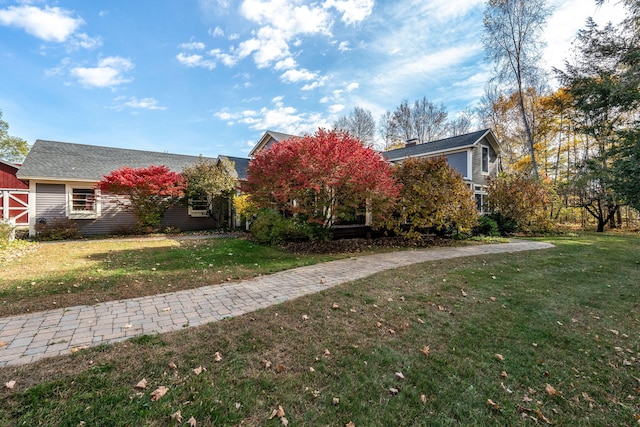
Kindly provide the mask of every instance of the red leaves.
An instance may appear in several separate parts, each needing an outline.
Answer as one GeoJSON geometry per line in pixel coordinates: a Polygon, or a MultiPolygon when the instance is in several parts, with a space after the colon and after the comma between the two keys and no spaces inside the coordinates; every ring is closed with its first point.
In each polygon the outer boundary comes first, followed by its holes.
{"type": "Polygon", "coordinates": [[[251,161],[248,171],[248,181],[245,188],[254,202],[263,207],[271,207],[291,213],[300,213],[309,217],[309,221],[319,223],[327,227],[332,225],[332,218],[350,210],[364,206],[368,199],[375,214],[379,214],[389,207],[391,202],[398,194],[398,186],[392,176],[390,166],[380,154],[366,147],[357,139],[344,132],[319,129],[315,134],[279,142],[267,150],[261,152],[251,161]]]}
{"type": "Polygon", "coordinates": [[[151,166],[147,168],[138,168],[124,167],[116,170],[105,176],[97,185],[100,190],[111,193],[124,196],[129,200],[131,209],[138,220],[140,225],[144,227],[150,226],[154,227],[159,224],[162,216],[166,210],[175,204],[179,198],[184,197],[185,181],[181,174],[173,172],[166,166],[151,166]]]}
{"type": "Polygon", "coordinates": [[[169,197],[183,197],[185,187],[183,178],[181,174],[175,172],[171,172],[169,168],[165,166],[156,166],[152,165],[147,168],[137,168],[125,167],[118,169],[103,177],[98,186],[101,190],[117,194],[123,194],[127,195],[133,192],[169,197]]]}

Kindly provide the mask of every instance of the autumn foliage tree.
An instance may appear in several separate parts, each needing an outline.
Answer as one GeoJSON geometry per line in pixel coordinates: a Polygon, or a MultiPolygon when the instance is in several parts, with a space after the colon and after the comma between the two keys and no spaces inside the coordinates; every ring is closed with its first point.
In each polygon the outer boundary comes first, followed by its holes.
{"type": "Polygon", "coordinates": [[[488,181],[488,195],[486,200],[489,209],[493,215],[497,215],[504,221],[514,222],[516,229],[525,232],[542,232],[552,230],[553,224],[548,208],[551,204],[553,193],[550,183],[539,178],[521,173],[501,175],[488,181]]]}
{"type": "Polygon", "coordinates": [[[464,182],[461,175],[449,166],[444,156],[435,158],[408,158],[394,170],[394,176],[402,186],[395,214],[388,222],[388,226],[404,236],[414,239],[420,239],[424,230],[433,229],[443,232],[448,231],[468,231],[477,223],[477,211],[471,190],[464,182]]]}
{"type": "Polygon", "coordinates": [[[355,209],[367,207],[373,216],[375,223],[389,211],[398,192],[399,188],[392,176],[391,167],[378,152],[364,146],[358,139],[343,131],[319,129],[315,134],[282,141],[257,154],[248,166],[248,179],[243,190],[250,195],[251,202],[260,208],[272,208],[286,215],[295,215],[307,222],[329,229],[340,219],[352,219],[355,209]]]}
{"type": "Polygon", "coordinates": [[[165,212],[174,205],[184,196],[185,184],[183,176],[179,173],[173,172],[166,166],[151,166],[144,168],[138,168],[124,167],[113,171],[98,183],[98,187],[101,191],[124,196],[129,202],[128,206],[137,219],[140,226],[144,228],[157,228],[165,212]]]}

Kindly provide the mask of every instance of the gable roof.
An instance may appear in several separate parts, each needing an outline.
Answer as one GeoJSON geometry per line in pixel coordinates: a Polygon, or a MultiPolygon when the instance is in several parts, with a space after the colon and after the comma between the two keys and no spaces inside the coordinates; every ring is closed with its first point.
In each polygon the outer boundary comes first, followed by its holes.
{"type": "Polygon", "coordinates": [[[254,147],[249,154],[249,157],[252,157],[258,152],[273,138],[277,142],[294,138],[299,138],[299,136],[268,130],[267,130],[258,142],[254,147]]]}
{"type": "MultiPolygon", "coordinates": [[[[42,140],[37,140],[34,144],[16,175],[21,179],[71,180],[97,182],[112,171],[125,166],[136,168],[147,167],[151,165],[165,165],[175,172],[181,172],[183,168],[194,164],[201,157],[137,150],[42,140]]],[[[215,158],[203,157],[203,159],[217,160],[215,158]]]]}
{"type": "Polygon", "coordinates": [[[421,144],[401,148],[384,152],[382,154],[384,158],[390,161],[394,161],[410,157],[416,157],[441,153],[445,153],[450,151],[472,147],[476,145],[481,140],[486,137],[493,146],[496,151],[499,152],[499,146],[497,140],[489,128],[478,131],[421,144]]]}

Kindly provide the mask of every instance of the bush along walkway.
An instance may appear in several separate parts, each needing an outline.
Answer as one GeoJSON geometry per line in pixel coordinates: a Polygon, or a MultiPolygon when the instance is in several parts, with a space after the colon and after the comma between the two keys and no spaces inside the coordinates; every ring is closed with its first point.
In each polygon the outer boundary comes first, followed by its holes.
{"type": "Polygon", "coordinates": [[[40,359],[78,351],[87,347],[118,342],[140,335],[164,333],[240,315],[374,274],[383,271],[422,262],[453,258],[514,252],[550,248],[552,244],[529,241],[513,241],[509,243],[447,248],[435,248],[368,255],[297,268],[248,280],[126,300],[108,302],[90,306],[79,306],[40,312],[0,319],[0,367],[30,363],[40,359]]]}

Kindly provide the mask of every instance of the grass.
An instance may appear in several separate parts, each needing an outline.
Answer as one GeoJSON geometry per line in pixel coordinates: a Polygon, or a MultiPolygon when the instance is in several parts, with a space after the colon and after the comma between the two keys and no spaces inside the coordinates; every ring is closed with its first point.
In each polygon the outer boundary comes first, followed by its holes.
{"type": "Polygon", "coordinates": [[[0,312],[4,316],[34,311],[156,294],[246,278],[304,265],[335,259],[338,255],[300,256],[242,239],[217,238],[202,240],[147,239],[117,239],[46,243],[28,246],[21,255],[0,263],[0,312]]]}
{"type": "Polygon", "coordinates": [[[180,410],[185,422],[193,416],[199,426],[282,425],[277,419],[268,420],[272,410],[281,405],[291,426],[343,426],[352,421],[356,426],[539,425],[637,425],[640,412],[640,352],[639,317],[640,237],[619,235],[589,235],[580,237],[547,239],[557,246],[549,250],[425,263],[390,271],[240,317],[161,336],[145,336],[112,346],[103,346],[21,367],[0,369],[0,382],[16,381],[15,389],[0,391],[0,425],[78,426],[82,420],[88,425],[179,425],[170,416],[180,410]],[[169,390],[159,401],[151,401],[151,392],[161,385],[169,390]],[[137,390],[133,387],[144,377],[149,382],[146,390],[137,390]],[[215,362],[215,352],[222,354],[222,361],[215,362]],[[197,375],[192,368],[207,368],[197,375]]]}

